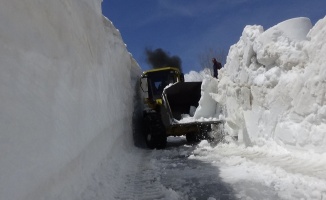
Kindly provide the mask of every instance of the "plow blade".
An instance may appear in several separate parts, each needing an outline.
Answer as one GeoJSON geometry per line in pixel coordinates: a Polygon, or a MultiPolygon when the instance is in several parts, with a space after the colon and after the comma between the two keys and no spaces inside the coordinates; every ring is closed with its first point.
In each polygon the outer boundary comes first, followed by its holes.
{"type": "Polygon", "coordinates": [[[201,97],[201,86],[202,82],[179,82],[165,89],[163,93],[163,98],[164,98],[167,105],[165,105],[167,110],[168,110],[170,117],[170,119],[173,118],[177,120],[181,120],[181,114],[190,114],[190,109],[192,106],[197,108],[198,107],[198,103],[201,97]]]}
{"type": "Polygon", "coordinates": [[[164,105],[161,110],[162,120],[165,125],[166,129],[166,134],[169,136],[174,136],[187,135],[195,133],[195,135],[202,135],[208,131],[212,127],[209,125],[223,123],[223,121],[194,121],[190,122],[182,123],[177,122],[176,120],[181,120],[183,114],[190,114],[190,108],[193,107],[197,108],[201,97],[201,86],[202,82],[179,82],[165,89],[162,94],[164,105]]]}

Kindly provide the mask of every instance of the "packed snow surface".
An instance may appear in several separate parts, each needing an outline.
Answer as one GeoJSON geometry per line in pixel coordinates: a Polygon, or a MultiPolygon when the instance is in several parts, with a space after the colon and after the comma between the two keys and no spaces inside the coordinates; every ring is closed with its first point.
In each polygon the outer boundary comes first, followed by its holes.
{"type": "MultiPolygon", "coordinates": [[[[120,166],[119,159],[132,148],[132,120],[134,109],[136,81],[141,71],[137,64],[130,55],[119,33],[109,20],[102,16],[101,7],[101,0],[29,1],[10,0],[0,2],[0,100],[0,199],[14,200],[61,199],[80,199],[83,192],[88,186],[93,175],[104,161],[110,160],[110,168],[116,168],[124,170],[124,166],[120,166]]],[[[119,173],[118,169],[111,173],[119,173]]]]}

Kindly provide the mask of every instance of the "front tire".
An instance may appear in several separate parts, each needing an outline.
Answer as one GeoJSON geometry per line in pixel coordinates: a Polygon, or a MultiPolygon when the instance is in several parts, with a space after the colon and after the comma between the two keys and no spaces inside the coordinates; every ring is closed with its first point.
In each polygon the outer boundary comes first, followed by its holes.
{"type": "Polygon", "coordinates": [[[152,149],[157,148],[157,149],[161,149],[166,147],[167,140],[166,137],[165,128],[159,117],[155,114],[151,113],[152,114],[147,114],[144,119],[145,125],[145,140],[148,148],[152,149]]]}

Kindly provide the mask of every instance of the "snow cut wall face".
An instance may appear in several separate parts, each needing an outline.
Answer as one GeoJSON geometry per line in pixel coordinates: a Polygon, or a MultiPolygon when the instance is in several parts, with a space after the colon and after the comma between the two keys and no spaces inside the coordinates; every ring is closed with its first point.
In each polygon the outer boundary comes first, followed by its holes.
{"type": "Polygon", "coordinates": [[[131,80],[136,80],[137,74],[140,70],[137,64],[128,53],[119,33],[110,22],[101,15],[101,0],[70,0],[60,1],[13,0],[0,2],[0,105],[0,191],[1,199],[73,199],[80,194],[92,172],[118,143],[124,143],[131,144],[131,123],[134,88],[131,80]]]}
{"type": "Polygon", "coordinates": [[[326,68],[325,63],[326,45],[326,18],[321,19],[313,28],[309,19],[305,18],[295,18],[283,22],[265,31],[262,26],[246,26],[238,43],[230,48],[226,64],[219,75],[218,91],[214,98],[226,108],[225,113],[227,120],[226,128],[228,133],[233,136],[238,136],[239,140],[247,145],[258,144],[267,139],[277,140],[279,144],[306,149],[310,149],[320,152],[326,152],[326,81],[326,68]]]}

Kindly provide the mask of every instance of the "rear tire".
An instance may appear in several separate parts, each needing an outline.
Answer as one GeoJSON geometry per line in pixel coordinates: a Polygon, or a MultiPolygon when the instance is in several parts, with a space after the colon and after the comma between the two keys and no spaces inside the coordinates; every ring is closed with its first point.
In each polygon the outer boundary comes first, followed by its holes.
{"type": "Polygon", "coordinates": [[[167,140],[165,130],[165,128],[159,117],[156,113],[150,113],[152,114],[148,114],[144,117],[145,129],[145,140],[148,148],[152,149],[157,148],[157,149],[161,149],[166,147],[167,140]]]}
{"type": "Polygon", "coordinates": [[[187,133],[186,136],[187,142],[192,143],[199,142],[200,140],[199,134],[196,132],[189,132],[191,133],[187,133]]]}
{"type": "Polygon", "coordinates": [[[201,124],[199,128],[200,132],[200,139],[203,140],[213,141],[215,139],[211,137],[210,132],[212,131],[211,126],[210,124],[202,124],[202,126],[201,124]]]}
{"type": "Polygon", "coordinates": [[[199,141],[203,140],[206,140],[211,141],[212,139],[209,134],[211,131],[211,125],[209,124],[202,124],[198,126],[198,131],[196,132],[191,132],[186,134],[186,138],[189,143],[201,142],[199,141]]]}

